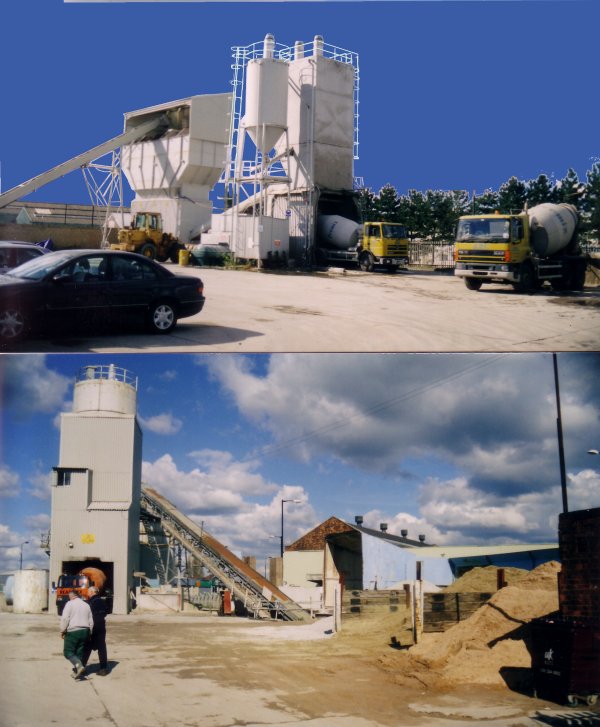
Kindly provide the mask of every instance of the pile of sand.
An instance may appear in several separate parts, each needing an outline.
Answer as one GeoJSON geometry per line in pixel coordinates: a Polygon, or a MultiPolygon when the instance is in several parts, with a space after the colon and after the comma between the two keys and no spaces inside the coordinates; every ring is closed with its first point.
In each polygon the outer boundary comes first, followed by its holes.
{"type": "MultiPolygon", "coordinates": [[[[451,584],[443,589],[444,592],[459,593],[473,592],[482,593],[494,593],[497,589],[497,578],[498,568],[495,566],[473,568],[451,584]]],[[[511,567],[504,569],[505,578],[507,585],[512,585],[522,578],[527,572],[526,570],[511,567]]]]}
{"type": "Polygon", "coordinates": [[[441,634],[425,634],[421,642],[411,648],[400,660],[399,681],[406,681],[403,677],[414,679],[427,686],[452,686],[462,684],[505,685],[504,672],[531,668],[531,656],[528,649],[530,621],[556,611],[558,607],[557,573],[560,569],[560,564],[553,562],[544,564],[531,572],[527,572],[513,584],[498,591],[472,615],[441,634]]]}

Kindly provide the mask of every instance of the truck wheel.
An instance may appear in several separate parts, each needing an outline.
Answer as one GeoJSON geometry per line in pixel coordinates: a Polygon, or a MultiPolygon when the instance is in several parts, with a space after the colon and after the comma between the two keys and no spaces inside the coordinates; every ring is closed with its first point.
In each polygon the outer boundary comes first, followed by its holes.
{"type": "Polygon", "coordinates": [[[483,283],[482,279],[465,277],[464,279],[467,289],[474,291],[478,291],[482,287],[483,283]]]}
{"type": "Polygon", "coordinates": [[[177,323],[177,317],[176,310],[173,304],[165,301],[159,301],[151,306],[148,317],[148,322],[151,332],[159,334],[166,334],[171,332],[175,327],[177,323]]]}
{"type": "Polygon", "coordinates": [[[169,251],[168,256],[171,262],[175,264],[179,263],[179,251],[185,248],[184,246],[177,243],[174,243],[171,247],[169,251]]]}
{"type": "Polygon", "coordinates": [[[584,291],[586,273],[587,265],[587,261],[583,260],[580,260],[573,264],[570,277],[570,282],[569,286],[571,290],[579,292],[584,291]]]}
{"type": "Polygon", "coordinates": [[[537,286],[538,280],[534,269],[532,265],[528,263],[524,263],[521,268],[519,281],[513,285],[518,292],[532,292],[537,286]]]}
{"type": "Polygon", "coordinates": [[[153,260],[156,258],[156,249],[155,245],[151,242],[146,242],[148,243],[143,244],[139,250],[139,254],[143,255],[143,256],[153,260]]]}
{"type": "Polygon", "coordinates": [[[374,267],[374,259],[372,253],[365,251],[360,254],[359,259],[359,266],[362,271],[368,272],[372,272],[374,267]]]}

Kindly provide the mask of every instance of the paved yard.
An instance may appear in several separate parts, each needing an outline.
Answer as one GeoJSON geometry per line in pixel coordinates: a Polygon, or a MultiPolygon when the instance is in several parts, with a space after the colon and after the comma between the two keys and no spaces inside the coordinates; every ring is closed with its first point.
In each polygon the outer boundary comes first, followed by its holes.
{"type": "Polygon", "coordinates": [[[391,274],[335,271],[330,273],[301,274],[179,267],[173,264],[170,269],[202,277],[207,301],[204,310],[196,316],[182,320],[174,332],[164,337],[133,333],[47,340],[37,339],[13,346],[10,350],[17,352],[136,352],[287,352],[350,351],[446,352],[479,351],[586,351],[600,349],[600,288],[590,288],[579,294],[561,294],[545,291],[530,295],[517,293],[510,288],[498,285],[484,286],[480,292],[468,291],[462,282],[448,274],[415,272],[391,274]]]}

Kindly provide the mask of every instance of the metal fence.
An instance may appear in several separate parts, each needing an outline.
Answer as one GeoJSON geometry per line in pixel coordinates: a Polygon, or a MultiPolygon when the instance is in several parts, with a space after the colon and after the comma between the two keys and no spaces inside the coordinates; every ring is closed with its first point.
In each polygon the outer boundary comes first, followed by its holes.
{"type": "Polygon", "coordinates": [[[454,247],[452,242],[443,241],[413,240],[409,242],[409,265],[414,266],[421,266],[439,268],[454,268],[454,247]]]}

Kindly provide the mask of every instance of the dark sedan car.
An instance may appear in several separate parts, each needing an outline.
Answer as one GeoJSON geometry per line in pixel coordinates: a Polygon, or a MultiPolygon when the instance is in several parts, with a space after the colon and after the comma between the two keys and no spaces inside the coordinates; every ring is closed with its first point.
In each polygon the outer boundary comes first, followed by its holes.
{"type": "Polygon", "coordinates": [[[21,265],[28,261],[44,254],[49,251],[41,247],[29,242],[14,241],[0,241],[0,273],[5,273],[21,265]]]}
{"type": "Polygon", "coordinates": [[[4,275],[0,275],[0,338],[5,342],[15,341],[26,336],[31,331],[45,333],[50,331],[64,333],[71,331],[93,334],[102,329],[109,330],[126,325],[144,325],[155,333],[167,333],[173,330],[179,318],[191,316],[202,310],[204,304],[203,283],[197,277],[176,275],[154,261],[133,253],[104,250],[68,250],[49,253],[24,264],[4,275]]]}

